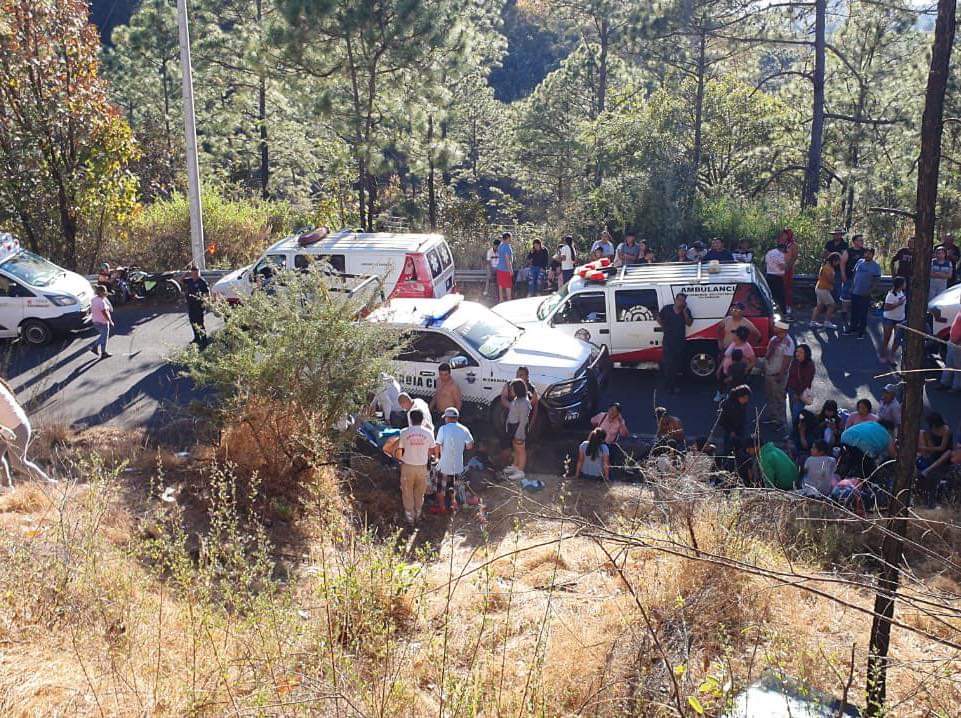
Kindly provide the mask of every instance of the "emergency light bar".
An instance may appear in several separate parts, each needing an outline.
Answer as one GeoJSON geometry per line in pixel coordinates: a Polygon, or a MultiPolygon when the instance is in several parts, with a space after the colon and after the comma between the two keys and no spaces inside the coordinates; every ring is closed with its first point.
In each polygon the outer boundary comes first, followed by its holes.
{"type": "Polygon", "coordinates": [[[0,262],[15,254],[21,250],[20,242],[9,233],[0,233],[0,262]]]}
{"type": "Polygon", "coordinates": [[[464,298],[463,294],[447,294],[436,302],[434,309],[425,319],[424,326],[427,327],[442,321],[451,315],[460,305],[464,298]]]}

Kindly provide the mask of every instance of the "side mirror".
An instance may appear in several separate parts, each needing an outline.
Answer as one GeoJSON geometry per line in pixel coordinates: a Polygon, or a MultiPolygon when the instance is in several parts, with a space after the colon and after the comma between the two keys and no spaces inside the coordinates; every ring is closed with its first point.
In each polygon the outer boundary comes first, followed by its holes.
{"type": "Polygon", "coordinates": [[[465,356],[459,355],[450,359],[448,363],[452,370],[466,368],[469,364],[468,360],[465,356]]]}

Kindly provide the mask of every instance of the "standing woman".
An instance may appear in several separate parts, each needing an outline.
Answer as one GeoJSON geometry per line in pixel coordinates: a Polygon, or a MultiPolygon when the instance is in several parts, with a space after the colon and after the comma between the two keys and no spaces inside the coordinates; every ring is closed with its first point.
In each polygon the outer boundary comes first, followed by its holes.
{"type": "Polygon", "coordinates": [[[893,288],[886,294],[883,307],[883,332],[882,343],[879,353],[880,361],[895,364],[895,355],[899,336],[895,335],[892,343],[892,336],[896,327],[905,321],[905,308],[907,300],[905,291],[906,281],[904,277],[896,276],[893,281],[893,288]]]}
{"type": "Polygon", "coordinates": [[[523,379],[516,379],[511,382],[509,391],[513,398],[510,402],[506,419],[506,436],[511,442],[513,457],[512,465],[504,469],[510,478],[519,480],[525,478],[526,456],[526,444],[528,424],[533,408],[531,401],[528,395],[527,385],[523,379]]]}
{"type": "Polygon", "coordinates": [[[799,246],[796,240],[792,229],[786,227],[782,232],[785,242],[785,266],[784,283],[785,305],[786,315],[790,318],[792,314],[793,298],[793,281],[794,271],[799,255],[799,246]]]}
{"type": "Polygon", "coordinates": [[[538,238],[532,241],[532,249],[528,255],[528,296],[534,296],[539,293],[541,277],[546,276],[549,259],[547,250],[543,248],[541,241],[538,238]]]}
{"type": "Polygon", "coordinates": [[[107,358],[111,356],[107,351],[107,343],[111,328],[114,324],[112,313],[113,308],[107,297],[107,289],[103,284],[98,284],[95,289],[95,296],[91,302],[91,313],[92,321],[99,335],[96,341],[90,348],[91,352],[101,358],[107,358]]]}
{"type": "Polygon", "coordinates": [[[837,275],[840,271],[841,255],[836,252],[831,252],[823,261],[815,287],[816,305],[810,324],[812,327],[819,328],[823,326],[828,329],[838,329],[832,320],[837,304],[834,294],[834,289],[837,275]],[[826,319],[823,325],[820,321],[821,315],[826,319]]]}
{"type": "Polygon", "coordinates": [[[574,238],[570,235],[566,235],[562,240],[555,257],[561,264],[562,283],[565,284],[572,278],[574,270],[576,257],[576,253],[574,249],[574,238]]]}
{"type": "Polygon", "coordinates": [[[810,392],[815,374],[815,368],[810,347],[806,344],[799,344],[795,350],[794,356],[788,370],[787,389],[792,415],[792,422],[796,419],[799,413],[810,401],[810,392]]]}

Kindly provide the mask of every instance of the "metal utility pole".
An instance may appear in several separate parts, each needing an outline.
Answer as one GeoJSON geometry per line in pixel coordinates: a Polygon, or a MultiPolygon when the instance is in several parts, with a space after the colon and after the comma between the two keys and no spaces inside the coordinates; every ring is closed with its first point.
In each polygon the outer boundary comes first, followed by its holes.
{"type": "Polygon", "coordinates": [[[195,117],[187,4],[187,0],[178,0],[178,15],[180,51],[183,79],[182,83],[187,165],[187,172],[192,254],[193,261],[201,270],[205,270],[205,247],[203,235],[203,227],[195,117]]]}

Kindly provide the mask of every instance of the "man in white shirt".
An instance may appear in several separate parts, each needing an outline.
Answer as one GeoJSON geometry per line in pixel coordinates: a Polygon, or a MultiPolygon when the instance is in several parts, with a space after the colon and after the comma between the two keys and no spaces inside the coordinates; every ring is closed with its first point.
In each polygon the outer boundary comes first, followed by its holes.
{"type": "Polygon", "coordinates": [[[1,461],[8,485],[12,487],[11,469],[15,472],[35,481],[51,481],[43,471],[26,457],[32,434],[31,426],[28,417],[6,382],[0,379],[0,426],[2,430],[0,446],[4,446],[1,461]]]}
{"type": "Polygon", "coordinates": [[[412,398],[408,393],[404,392],[399,395],[398,400],[402,410],[408,414],[408,424],[411,412],[416,409],[421,412],[422,419],[419,423],[432,432],[434,431],[434,426],[429,406],[422,398],[412,398]]]}
{"type": "Polygon", "coordinates": [[[781,320],[774,323],[774,334],[770,340],[767,351],[765,365],[765,382],[766,404],[763,414],[764,423],[772,423],[779,427],[784,425],[786,410],[786,387],[788,370],[795,351],[795,343],[788,333],[789,325],[781,320]]]}
{"type": "Polygon", "coordinates": [[[420,409],[415,408],[408,413],[410,425],[401,431],[398,437],[393,438],[384,445],[384,452],[401,461],[401,470],[400,483],[405,517],[408,523],[413,525],[420,518],[427,486],[428,466],[429,458],[434,451],[436,444],[432,431],[423,426],[424,417],[420,409]]]}
{"type": "MultiPolygon", "coordinates": [[[[440,456],[437,468],[439,475],[436,498],[438,513],[443,513],[446,505],[445,499],[448,486],[452,486],[464,472],[464,451],[473,449],[474,443],[473,437],[468,428],[459,422],[459,410],[455,407],[449,407],[443,412],[444,423],[437,431],[436,442],[439,448],[440,456]]],[[[456,510],[456,498],[451,501],[451,509],[456,510]]]]}
{"type": "Polygon", "coordinates": [[[785,290],[784,277],[787,267],[787,257],[785,252],[786,240],[779,236],[777,245],[765,254],[765,275],[775,300],[782,310],[785,306],[785,290]]]}
{"type": "Polygon", "coordinates": [[[374,397],[370,406],[371,412],[381,411],[384,421],[393,426],[403,426],[407,421],[399,401],[401,390],[400,386],[394,377],[386,373],[382,373],[380,378],[382,383],[381,389],[374,397]]]}

